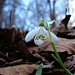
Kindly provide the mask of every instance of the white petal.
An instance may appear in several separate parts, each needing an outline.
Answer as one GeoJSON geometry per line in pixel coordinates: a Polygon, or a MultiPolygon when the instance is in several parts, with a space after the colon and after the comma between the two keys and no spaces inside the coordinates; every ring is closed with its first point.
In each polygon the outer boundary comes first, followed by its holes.
{"type": "Polygon", "coordinates": [[[48,33],[48,32],[44,27],[40,27],[39,31],[39,35],[42,35],[46,37],[48,33]]]}
{"type": "MultiPolygon", "coordinates": [[[[58,42],[58,38],[54,33],[50,32],[51,35],[54,42],[57,43],[58,42]]],[[[43,27],[43,28],[44,32],[42,33],[46,32],[44,33],[48,36],[46,37],[49,37],[49,34],[47,30],[43,27]]]]}
{"type": "Polygon", "coordinates": [[[45,34],[43,28],[45,27],[39,27],[39,34],[43,34],[41,35],[45,34]]]}
{"type": "Polygon", "coordinates": [[[38,31],[38,27],[37,29],[31,31],[26,35],[25,40],[27,42],[28,42],[35,36],[38,31]]]}
{"type": "Polygon", "coordinates": [[[48,36],[48,32],[44,27],[43,29],[44,31],[47,36],[48,36]]]}
{"type": "Polygon", "coordinates": [[[58,43],[59,39],[58,41],[58,38],[54,33],[50,32],[51,35],[54,42],[57,43],[58,43]]]}
{"type": "Polygon", "coordinates": [[[43,41],[39,39],[37,40],[38,39],[34,39],[34,43],[37,45],[41,45],[44,41],[43,41]]]}

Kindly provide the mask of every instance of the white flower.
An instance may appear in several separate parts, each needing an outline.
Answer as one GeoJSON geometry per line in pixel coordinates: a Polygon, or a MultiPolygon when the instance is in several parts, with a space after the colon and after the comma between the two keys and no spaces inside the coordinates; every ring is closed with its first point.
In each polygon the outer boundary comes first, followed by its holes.
{"type": "MultiPolygon", "coordinates": [[[[32,41],[30,40],[34,38],[34,42],[36,45],[40,45],[44,42],[47,37],[49,37],[48,32],[44,27],[40,26],[38,28],[31,31],[26,35],[25,40],[27,42],[32,41]]],[[[58,38],[57,37],[54,33],[50,32],[51,35],[54,42],[58,42],[58,38]]]]}

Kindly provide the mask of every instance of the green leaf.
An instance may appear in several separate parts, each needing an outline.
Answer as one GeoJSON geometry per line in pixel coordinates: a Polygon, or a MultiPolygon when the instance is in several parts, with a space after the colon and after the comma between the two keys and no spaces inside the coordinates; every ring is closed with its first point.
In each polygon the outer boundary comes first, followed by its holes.
{"type": "Polygon", "coordinates": [[[42,75],[42,72],[43,64],[40,64],[38,67],[35,75],[42,75]]]}
{"type": "Polygon", "coordinates": [[[44,27],[44,21],[46,20],[42,20],[39,25],[40,26],[44,27]]]}

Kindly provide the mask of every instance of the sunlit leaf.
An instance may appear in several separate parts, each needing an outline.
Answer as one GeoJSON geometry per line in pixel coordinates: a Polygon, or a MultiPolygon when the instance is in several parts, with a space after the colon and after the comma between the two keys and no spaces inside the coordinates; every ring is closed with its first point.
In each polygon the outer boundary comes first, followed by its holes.
{"type": "Polygon", "coordinates": [[[42,75],[42,72],[43,64],[40,64],[38,67],[35,75],[42,75]]]}

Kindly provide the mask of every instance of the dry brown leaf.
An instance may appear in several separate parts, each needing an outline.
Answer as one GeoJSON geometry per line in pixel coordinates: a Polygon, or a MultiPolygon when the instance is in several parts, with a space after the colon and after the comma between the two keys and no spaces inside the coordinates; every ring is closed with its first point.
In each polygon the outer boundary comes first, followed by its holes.
{"type": "Polygon", "coordinates": [[[38,66],[34,64],[32,65],[20,65],[11,67],[1,68],[0,69],[0,74],[5,75],[28,75],[33,72],[33,70],[38,66]]]}
{"type": "MultiPolygon", "coordinates": [[[[55,44],[57,51],[60,52],[67,51],[69,53],[75,54],[75,39],[70,40],[72,39],[59,38],[59,42],[55,44]]],[[[53,49],[51,45],[50,43],[49,45],[49,40],[47,40],[40,46],[38,47],[41,48],[39,49],[44,48],[46,47],[47,48],[43,50],[49,51],[53,51],[53,49]]]]}
{"type": "MultiPolygon", "coordinates": [[[[33,72],[34,69],[37,69],[38,65],[34,64],[29,65],[27,64],[23,65],[21,65],[10,67],[8,67],[0,68],[0,74],[3,75],[28,75],[33,72]]],[[[43,68],[51,68],[51,67],[50,63],[49,65],[43,65],[43,68]]]]}

